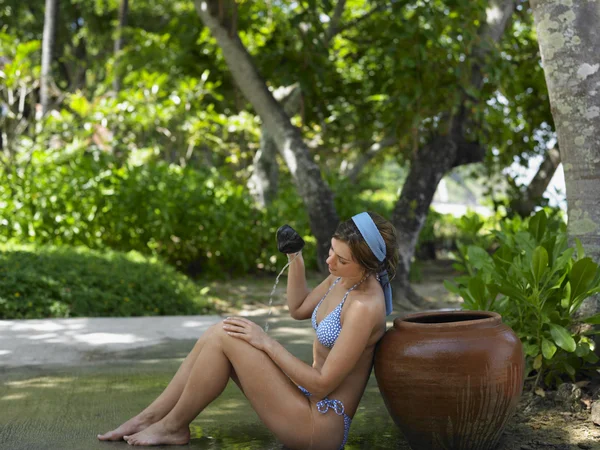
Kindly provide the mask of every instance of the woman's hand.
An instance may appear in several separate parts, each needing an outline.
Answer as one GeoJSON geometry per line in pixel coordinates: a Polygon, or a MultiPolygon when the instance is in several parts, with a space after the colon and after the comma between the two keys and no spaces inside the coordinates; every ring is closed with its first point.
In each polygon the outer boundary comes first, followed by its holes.
{"type": "Polygon", "coordinates": [[[247,319],[239,317],[228,317],[222,322],[224,323],[223,328],[230,336],[246,341],[254,347],[260,350],[265,350],[267,342],[271,339],[259,325],[247,319]]]}

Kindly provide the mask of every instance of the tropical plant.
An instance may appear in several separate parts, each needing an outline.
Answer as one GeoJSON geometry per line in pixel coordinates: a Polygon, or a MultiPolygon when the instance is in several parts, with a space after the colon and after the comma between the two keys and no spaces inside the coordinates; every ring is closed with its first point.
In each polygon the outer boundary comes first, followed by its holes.
{"type": "Polygon", "coordinates": [[[492,233],[499,246],[491,256],[485,248],[475,245],[467,246],[463,263],[466,274],[444,284],[448,290],[462,296],[465,310],[489,310],[498,312],[521,339],[526,357],[526,372],[535,374],[535,388],[542,379],[547,387],[561,383],[565,375],[574,381],[578,373],[586,371],[599,361],[594,352],[595,346],[591,336],[595,331],[581,332],[581,321],[590,324],[600,323],[600,314],[581,320],[577,318],[577,313],[584,300],[600,292],[600,268],[592,259],[586,256],[580,242],[576,239],[576,248],[569,247],[564,223],[548,221],[546,213],[542,209],[536,215],[522,223],[523,227],[514,229],[508,222],[500,231],[492,233]]]}

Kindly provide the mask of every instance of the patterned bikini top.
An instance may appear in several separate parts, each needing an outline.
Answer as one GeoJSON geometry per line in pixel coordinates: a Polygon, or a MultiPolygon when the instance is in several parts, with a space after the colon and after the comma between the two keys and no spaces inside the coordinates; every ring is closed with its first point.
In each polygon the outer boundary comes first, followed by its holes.
{"type": "Polygon", "coordinates": [[[319,307],[328,294],[339,281],[342,277],[338,277],[334,282],[315,308],[312,314],[312,326],[316,332],[317,338],[322,345],[328,348],[332,348],[336,341],[341,331],[341,324],[340,320],[341,316],[341,311],[344,304],[349,293],[362,283],[366,278],[363,279],[350,288],[345,294],[340,304],[323,319],[320,324],[317,324],[317,312],[319,307]]]}

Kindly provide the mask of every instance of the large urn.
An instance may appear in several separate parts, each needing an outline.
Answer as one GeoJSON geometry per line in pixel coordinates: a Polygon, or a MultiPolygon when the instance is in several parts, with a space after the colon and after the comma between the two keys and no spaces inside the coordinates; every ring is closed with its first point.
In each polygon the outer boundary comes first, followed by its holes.
{"type": "Polygon", "coordinates": [[[442,311],[411,314],[394,320],[394,326],[388,330],[378,345],[375,358],[375,375],[386,406],[390,414],[405,436],[413,450],[491,450],[496,446],[507,422],[514,412],[523,389],[524,357],[521,342],[512,330],[503,323],[499,314],[486,311],[442,311]]]}

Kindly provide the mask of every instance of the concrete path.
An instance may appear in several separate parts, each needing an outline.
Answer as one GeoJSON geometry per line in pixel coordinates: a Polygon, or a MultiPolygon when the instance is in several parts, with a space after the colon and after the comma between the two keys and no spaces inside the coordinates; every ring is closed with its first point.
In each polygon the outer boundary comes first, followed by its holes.
{"type": "Polygon", "coordinates": [[[88,360],[91,354],[102,352],[107,354],[127,350],[152,346],[171,340],[195,340],[211,325],[222,319],[218,316],[164,316],[158,317],[109,318],[86,318],[0,321],[0,367],[12,367],[54,364],[77,364],[88,360]]]}

